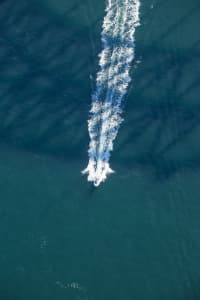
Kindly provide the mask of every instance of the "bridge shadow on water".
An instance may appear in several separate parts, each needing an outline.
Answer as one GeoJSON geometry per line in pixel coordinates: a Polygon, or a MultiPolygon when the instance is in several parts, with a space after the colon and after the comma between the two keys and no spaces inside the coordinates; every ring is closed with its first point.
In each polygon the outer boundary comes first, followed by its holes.
{"type": "Polygon", "coordinates": [[[199,141],[200,127],[200,107],[199,98],[200,90],[199,69],[200,65],[199,61],[200,57],[200,39],[194,37],[193,42],[189,47],[182,48],[177,46],[175,41],[175,47],[170,49],[158,46],[163,39],[167,39],[173,32],[172,28],[178,29],[184,22],[186,26],[188,19],[193,14],[200,14],[200,6],[198,6],[185,15],[185,19],[181,18],[179,24],[177,23],[160,36],[160,40],[151,43],[148,47],[140,45],[140,35],[138,38],[138,45],[136,45],[136,59],[141,59],[141,64],[135,64],[132,73],[132,83],[127,97],[123,116],[125,121],[120,130],[116,150],[114,153],[114,162],[120,159],[120,164],[126,165],[129,170],[136,168],[141,168],[150,170],[156,179],[161,180],[167,179],[178,172],[184,172],[188,170],[197,171],[200,169],[200,145],[199,141]]]}
{"type": "MultiPolygon", "coordinates": [[[[91,67],[92,53],[89,32],[94,24],[83,25],[79,29],[71,17],[68,25],[67,15],[77,8],[78,3],[68,11],[64,11],[65,23],[55,18],[33,2],[7,0],[0,2],[0,59],[1,63],[0,76],[0,140],[23,149],[64,157],[66,159],[87,159],[87,152],[88,137],[86,120],[88,116],[91,98],[91,89],[89,78],[91,71],[95,74],[96,65],[91,67]]],[[[200,106],[198,102],[199,88],[199,79],[197,75],[199,67],[200,49],[199,39],[188,49],[165,49],[159,46],[159,41],[146,46],[139,45],[139,37],[136,46],[136,53],[139,58],[142,52],[142,64],[136,65],[132,72],[133,88],[130,88],[125,107],[124,117],[125,121],[121,127],[115,145],[112,160],[131,170],[136,167],[151,169],[157,179],[167,179],[178,171],[185,169],[200,169],[200,145],[197,140],[200,120],[200,106]]],[[[169,30],[159,38],[165,38],[171,31],[169,30]]]]}
{"type": "Polygon", "coordinates": [[[71,17],[68,25],[67,14],[73,11],[65,11],[65,22],[52,15],[34,1],[18,1],[8,0],[0,3],[0,60],[1,64],[0,77],[0,140],[32,151],[48,153],[52,155],[75,158],[85,155],[88,138],[86,118],[90,102],[90,85],[89,81],[90,67],[90,53],[88,49],[89,39],[87,26],[83,24],[78,31],[71,17]]]}

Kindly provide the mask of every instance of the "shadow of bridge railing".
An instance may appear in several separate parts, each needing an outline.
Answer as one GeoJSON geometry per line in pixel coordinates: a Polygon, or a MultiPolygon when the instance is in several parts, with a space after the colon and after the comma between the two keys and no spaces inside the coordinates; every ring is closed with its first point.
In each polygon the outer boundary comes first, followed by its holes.
{"type": "MultiPolygon", "coordinates": [[[[73,24],[71,17],[69,27],[61,21],[48,14],[33,1],[17,1],[9,0],[0,3],[0,62],[1,66],[0,73],[0,139],[18,146],[59,155],[74,157],[81,154],[85,155],[87,139],[86,118],[90,101],[90,86],[89,82],[90,66],[90,54],[88,50],[89,42],[87,25],[82,24],[79,32],[73,24]]],[[[67,11],[65,17],[67,21],[67,11]]]]}
{"type": "Polygon", "coordinates": [[[194,171],[200,169],[200,145],[198,137],[200,133],[200,105],[199,100],[200,86],[200,82],[198,74],[200,54],[200,41],[197,40],[189,49],[163,49],[153,45],[145,50],[138,46],[137,53],[143,53],[142,63],[139,68],[133,69],[133,88],[131,88],[124,114],[125,121],[119,134],[119,141],[117,144],[117,153],[120,157],[120,162],[125,165],[130,169],[137,167],[151,169],[157,179],[166,179],[180,171],[185,171],[189,169],[194,171]]]}

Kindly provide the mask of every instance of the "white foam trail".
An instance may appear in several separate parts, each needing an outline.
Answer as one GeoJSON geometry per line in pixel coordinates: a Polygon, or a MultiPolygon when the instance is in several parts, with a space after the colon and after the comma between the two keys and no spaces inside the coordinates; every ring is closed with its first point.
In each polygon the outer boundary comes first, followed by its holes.
{"type": "Polygon", "coordinates": [[[91,115],[88,121],[88,129],[90,138],[89,149],[89,162],[87,168],[81,172],[84,174],[88,172],[88,181],[92,181],[96,187],[106,179],[107,175],[113,172],[109,166],[110,153],[113,149],[113,142],[117,134],[120,125],[122,121],[121,114],[121,104],[127,89],[128,85],[131,80],[129,74],[130,66],[134,58],[134,39],[135,29],[139,24],[139,16],[140,0],[107,0],[106,13],[102,27],[101,40],[102,38],[103,49],[99,55],[99,63],[100,69],[97,74],[96,83],[96,89],[92,97],[91,115]]]}

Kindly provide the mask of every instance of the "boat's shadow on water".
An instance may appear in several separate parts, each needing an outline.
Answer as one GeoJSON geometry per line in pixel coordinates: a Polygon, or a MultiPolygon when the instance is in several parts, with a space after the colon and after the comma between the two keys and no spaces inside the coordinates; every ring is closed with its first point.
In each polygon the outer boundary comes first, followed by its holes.
{"type": "MultiPolygon", "coordinates": [[[[86,159],[88,139],[87,126],[86,120],[88,116],[91,94],[89,78],[91,71],[91,64],[92,54],[90,37],[88,32],[93,29],[83,25],[78,29],[75,19],[70,18],[70,31],[67,25],[52,17],[32,2],[7,0],[0,3],[0,59],[1,63],[0,78],[0,140],[33,151],[46,153],[71,159],[86,159]]],[[[199,86],[200,81],[197,75],[199,67],[200,49],[200,43],[197,39],[188,49],[171,50],[160,48],[156,42],[144,47],[136,44],[136,51],[138,58],[142,52],[142,62],[137,69],[133,69],[133,86],[127,98],[124,115],[125,121],[120,130],[114,147],[113,160],[130,169],[137,167],[151,169],[157,179],[166,179],[182,169],[200,169],[200,144],[197,139],[200,121],[199,86]]],[[[161,40],[173,31],[170,27],[166,34],[161,36],[161,40]]],[[[68,13],[73,13],[71,8],[65,14],[66,23],[68,13]]],[[[91,194],[95,193],[95,188],[90,187],[91,194]]],[[[190,14],[198,11],[193,9],[190,14]]],[[[175,28],[180,25],[174,24],[175,28]]]]}

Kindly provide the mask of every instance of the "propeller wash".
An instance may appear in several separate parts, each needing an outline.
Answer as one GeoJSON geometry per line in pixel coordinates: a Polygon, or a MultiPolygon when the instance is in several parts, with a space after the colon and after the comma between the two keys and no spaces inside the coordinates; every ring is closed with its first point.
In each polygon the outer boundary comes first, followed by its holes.
{"type": "Polygon", "coordinates": [[[136,27],[139,26],[139,16],[140,0],[108,0],[102,30],[101,37],[103,49],[99,55],[99,63],[100,69],[97,74],[95,91],[92,96],[92,103],[90,113],[90,118],[88,121],[88,128],[90,139],[88,154],[89,154],[89,162],[87,168],[81,172],[88,175],[88,181],[92,181],[96,187],[107,178],[107,174],[114,172],[109,165],[110,152],[113,150],[113,142],[116,137],[119,127],[122,121],[121,114],[122,113],[121,104],[126,92],[131,79],[129,75],[130,66],[134,58],[134,36],[136,27]]]}

